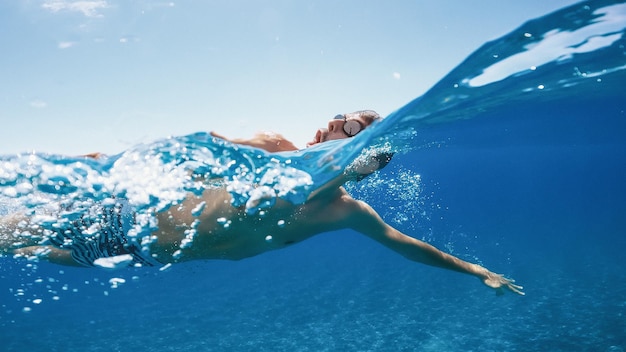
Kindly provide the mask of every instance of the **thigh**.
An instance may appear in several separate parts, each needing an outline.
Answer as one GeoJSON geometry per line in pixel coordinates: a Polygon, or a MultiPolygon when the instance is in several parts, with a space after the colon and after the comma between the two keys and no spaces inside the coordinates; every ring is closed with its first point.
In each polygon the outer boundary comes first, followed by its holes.
{"type": "Polygon", "coordinates": [[[52,263],[69,266],[82,266],[73,259],[71,255],[71,251],[67,249],[62,249],[57,247],[51,246],[29,246],[27,247],[19,248],[13,251],[15,255],[22,256],[28,258],[32,258],[36,257],[47,261],[52,263]]]}

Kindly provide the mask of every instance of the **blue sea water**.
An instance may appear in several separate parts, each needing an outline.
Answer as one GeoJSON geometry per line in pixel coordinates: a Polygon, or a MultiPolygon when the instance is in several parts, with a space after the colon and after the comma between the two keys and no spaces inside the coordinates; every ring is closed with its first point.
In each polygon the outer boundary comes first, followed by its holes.
{"type": "Polygon", "coordinates": [[[279,196],[297,202],[325,181],[337,174],[367,147],[390,149],[397,153],[388,167],[359,183],[346,186],[355,197],[368,201],[392,226],[463,258],[514,278],[525,287],[526,296],[497,296],[474,278],[413,263],[351,230],[327,233],[292,247],[240,261],[212,261],[177,264],[162,272],[159,268],[131,268],[112,271],[63,267],[41,262],[0,257],[0,351],[465,351],[626,351],[626,200],[626,3],[619,1],[594,1],[576,5],[527,23],[502,38],[485,44],[429,91],[355,138],[305,152],[274,155],[221,143],[202,133],[159,140],[94,163],[62,156],[38,154],[0,156],[0,213],[22,207],[34,209],[51,200],[71,201],[79,211],[83,200],[125,196],[140,214],[150,207],[163,208],[201,186],[188,179],[186,170],[230,179],[234,196],[242,205],[259,196],[249,184],[265,184],[264,200],[279,196]]]}

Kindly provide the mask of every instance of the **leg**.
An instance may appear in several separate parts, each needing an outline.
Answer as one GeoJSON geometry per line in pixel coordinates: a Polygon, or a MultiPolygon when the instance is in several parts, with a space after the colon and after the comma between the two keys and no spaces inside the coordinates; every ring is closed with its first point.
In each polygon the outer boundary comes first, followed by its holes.
{"type": "Polygon", "coordinates": [[[72,259],[69,249],[67,250],[51,246],[42,246],[38,245],[42,238],[37,235],[40,231],[38,227],[31,228],[29,225],[29,219],[24,213],[15,213],[9,215],[0,217],[0,254],[12,255],[13,254],[21,256],[30,257],[36,256],[57,264],[68,265],[80,265],[72,259]]]}
{"type": "Polygon", "coordinates": [[[61,265],[70,266],[78,266],[83,267],[83,265],[79,264],[72,258],[70,250],[60,248],[52,246],[29,246],[14,250],[13,253],[20,256],[31,257],[37,257],[45,260],[52,263],[61,265]]]}
{"type": "Polygon", "coordinates": [[[22,232],[26,227],[28,223],[28,219],[23,213],[16,213],[0,217],[0,254],[5,254],[11,252],[12,249],[23,246],[26,241],[25,245],[34,244],[32,239],[27,235],[22,235],[22,232]]]}

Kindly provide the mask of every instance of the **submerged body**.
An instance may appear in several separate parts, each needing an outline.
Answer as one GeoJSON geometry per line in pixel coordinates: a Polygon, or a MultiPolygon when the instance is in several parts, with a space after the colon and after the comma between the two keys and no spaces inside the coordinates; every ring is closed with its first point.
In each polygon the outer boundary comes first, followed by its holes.
{"type": "Polygon", "coordinates": [[[181,206],[176,206],[165,212],[157,214],[159,229],[155,234],[157,241],[151,247],[151,252],[164,262],[174,261],[173,255],[177,251],[194,221],[199,221],[193,241],[193,245],[183,249],[179,261],[203,259],[223,259],[238,260],[257,255],[273,249],[278,249],[304,240],[318,233],[330,231],[346,227],[342,223],[342,208],[348,205],[340,200],[345,192],[337,189],[337,194],[330,197],[319,195],[310,199],[305,204],[297,205],[278,199],[272,207],[255,214],[249,214],[244,207],[231,207],[231,195],[223,188],[207,189],[201,197],[189,196],[181,206]],[[205,205],[201,214],[195,216],[189,211],[197,206],[202,201],[205,205]]]}
{"type": "MultiPolygon", "coordinates": [[[[421,263],[474,276],[499,293],[506,289],[522,295],[522,287],[516,285],[510,280],[479,265],[467,262],[439,250],[431,245],[402,233],[383,221],[373,208],[361,201],[353,199],[342,187],[344,183],[360,179],[380,168],[389,161],[389,157],[385,158],[374,157],[364,164],[346,171],[317,190],[302,204],[294,204],[278,199],[275,204],[257,213],[250,213],[243,207],[234,207],[225,185],[208,187],[200,196],[189,194],[182,203],[156,214],[158,229],[151,235],[155,240],[148,245],[150,259],[162,264],[192,260],[221,259],[238,260],[285,247],[322,233],[343,229],[352,229],[373,239],[410,260],[421,263]]],[[[40,257],[55,263],[67,265],[85,265],[74,258],[85,254],[75,252],[84,250],[85,246],[70,243],[85,241],[82,237],[70,237],[66,247],[61,240],[60,245],[52,246],[45,242],[37,242],[37,237],[30,238],[30,243],[15,240],[15,234],[21,232],[29,221],[26,217],[16,215],[0,221],[0,249],[20,255],[40,257]]],[[[309,146],[329,140],[351,137],[372,123],[379,115],[367,111],[340,115],[329,122],[328,127],[318,131],[309,146]]],[[[250,140],[230,140],[217,134],[213,135],[231,142],[260,148],[270,152],[277,152],[297,149],[293,144],[277,134],[260,133],[250,140]]],[[[113,242],[102,242],[101,234],[94,235],[88,241],[100,242],[95,248],[99,251],[100,247],[115,246],[102,251],[112,256],[122,255],[131,256],[134,262],[144,263],[143,256],[125,233],[119,233],[120,238],[113,242]]],[[[67,239],[65,228],[61,233],[61,239],[67,239]]],[[[99,232],[104,233],[109,230],[99,228],[99,232]]],[[[117,226],[113,221],[106,226],[117,226]]]]}

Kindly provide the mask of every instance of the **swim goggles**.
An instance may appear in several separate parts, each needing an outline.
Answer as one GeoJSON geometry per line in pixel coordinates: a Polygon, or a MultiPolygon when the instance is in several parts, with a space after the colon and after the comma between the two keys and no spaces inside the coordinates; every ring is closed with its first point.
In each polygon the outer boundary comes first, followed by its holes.
{"type": "Polygon", "coordinates": [[[343,120],[344,122],[343,126],[343,130],[348,137],[353,137],[364,129],[364,126],[357,120],[347,120],[346,116],[342,114],[338,114],[332,119],[337,120],[343,120]]]}

